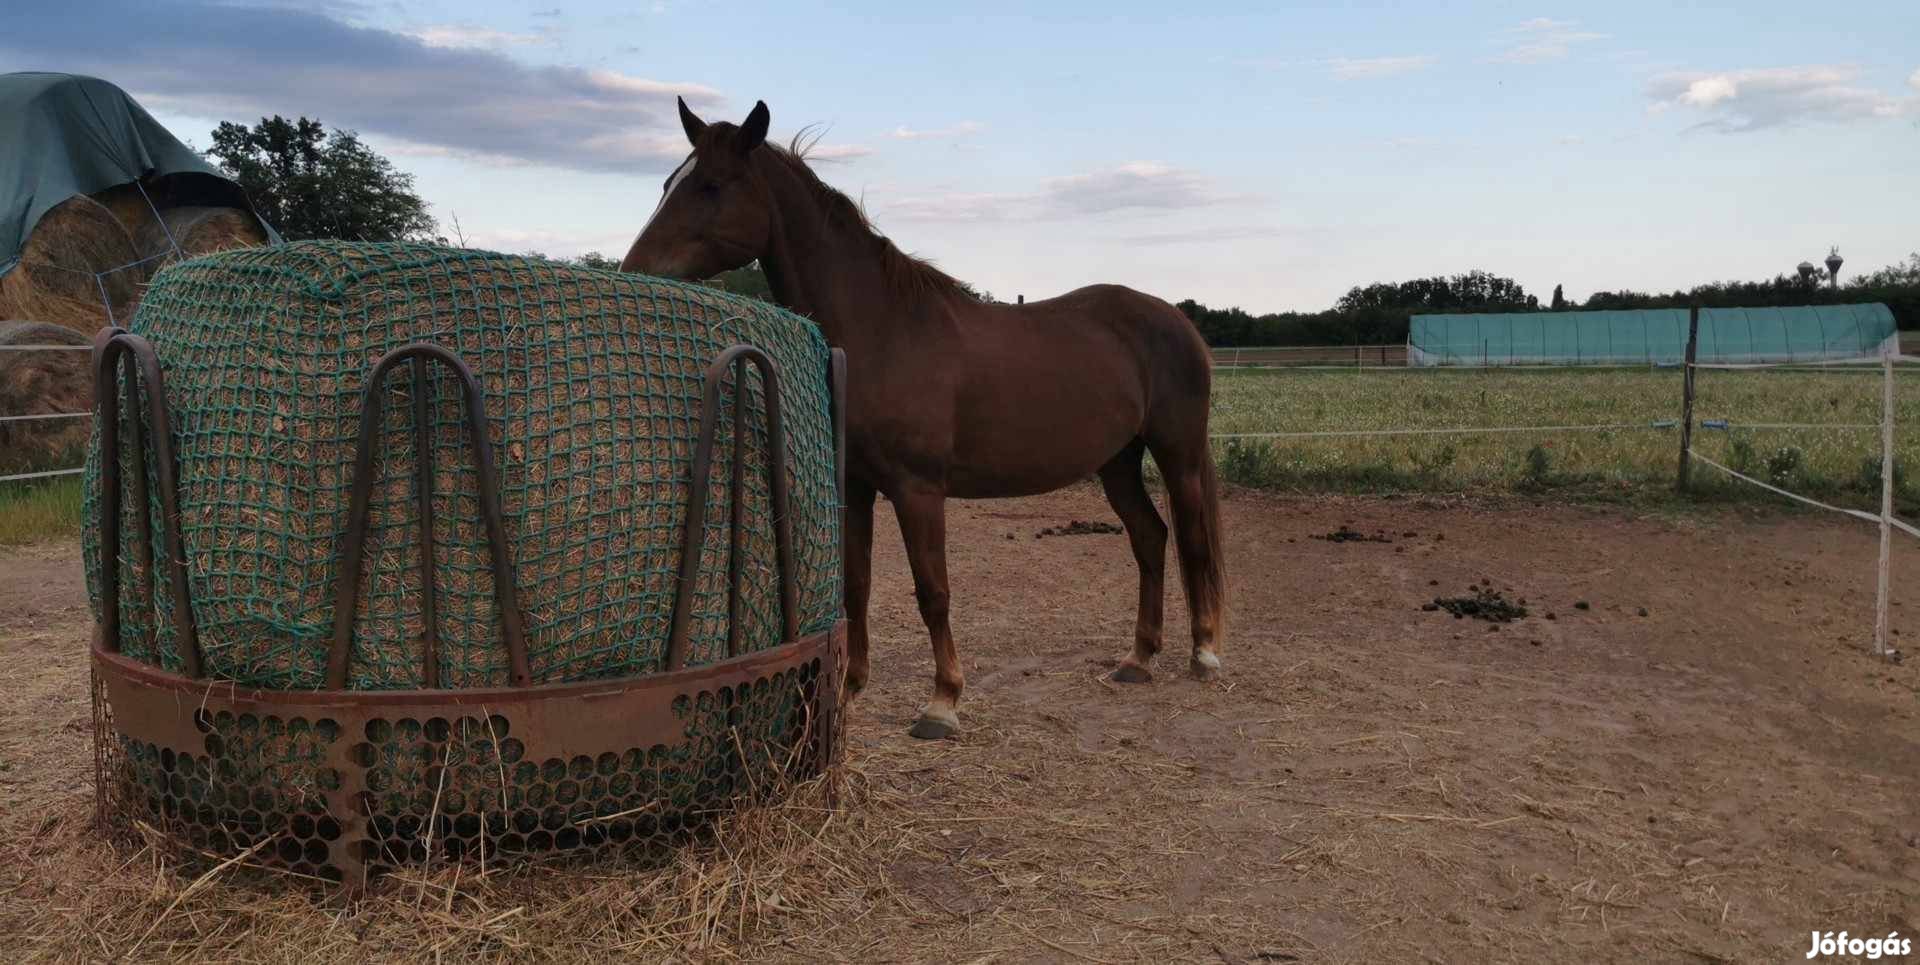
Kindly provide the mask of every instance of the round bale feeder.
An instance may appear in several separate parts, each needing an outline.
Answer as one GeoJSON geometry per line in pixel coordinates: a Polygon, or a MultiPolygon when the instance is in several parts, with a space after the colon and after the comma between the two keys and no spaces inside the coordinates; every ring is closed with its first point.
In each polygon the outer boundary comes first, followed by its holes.
{"type": "Polygon", "coordinates": [[[675,846],[713,813],[778,794],[837,758],[845,639],[839,601],[844,363],[808,322],[774,307],[699,287],[470,250],[324,242],[227,252],[169,267],[154,280],[130,328],[101,331],[92,355],[98,415],[88,467],[87,569],[97,625],[92,652],[97,801],[103,828],[149,827],[182,847],[359,886],[385,868],[446,859],[492,863],[564,853],[648,853],[675,846]]]}

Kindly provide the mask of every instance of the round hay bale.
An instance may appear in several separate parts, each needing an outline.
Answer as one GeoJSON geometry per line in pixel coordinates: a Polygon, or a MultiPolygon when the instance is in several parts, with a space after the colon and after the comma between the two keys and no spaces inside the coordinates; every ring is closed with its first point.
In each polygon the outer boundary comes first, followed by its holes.
{"type": "MultiPolygon", "coordinates": [[[[49,323],[25,321],[0,321],[0,416],[41,415],[90,412],[92,408],[92,384],[89,370],[90,352],[69,350],[27,351],[4,350],[9,346],[34,345],[89,346],[89,340],[74,330],[49,323]]],[[[0,421],[0,474],[73,467],[81,462],[92,424],[88,418],[0,421]]]]}
{"type": "Polygon", "coordinates": [[[189,258],[239,248],[258,247],[267,244],[267,238],[258,221],[248,212],[230,207],[183,206],[161,210],[163,224],[150,217],[134,234],[135,245],[142,257],[168,254],[177,244],[181,257],[189,258]]]}
{"type": "Polygon", "coordinates": [[[22,250],[20,262],[0,279],[0,318],[23,318],[63,325],[89,336],[114,319],[126,324],[145,277],[142,267],[128,267],[141,259],[129,234],[112,212],[89,197],[76,195],[47,212],[35,227],[22,250]]]}
{"type": "MultiPolygon", "coordinates": [[[[481,383],[534,681],[544,683],[639,676],[664,669],[705,367],[732,344],[756,344],[780,365],[801,632],[826,630],[840,612],[838,518],[824,340],[813,324],[770,305],[698,286],[499,254],[420,245],[307,242],[220,253],[173,266],[156,277],[131,328],[151,341],[164,367],[176,433],[182,536],[205,669],[210,677],[283,690],[322,687],[351,488],[362,386],[382,354],[420,340],[457,352],[481,383]]],[[[412,374],[402,365],[388,380],[348,686],[365,690],[421,687],[422,619],[412,374]]],[[[506,685],[508,678],[470,447],[454,380],[435,366],[430,408],[440,680],[448,688],[506,685]]],[[[747,651],[775,646],[781,634],[760,380],[750,374],[744,395],[746,455],[743,639],[747,651]]],[[[700,578],[693,591],[689,665],[725,660],[733,391],[726,391],[714,455],[700,578]]],[[[123,591],[122,651],[172,670],[179,667],[167,595],[149,604],[123,591]]]]}
{"type": "Polygon", "coordinates": [[[92,198],[108,209],[122,225],[131,237],[137,237],[140,231],[155,223],[157,207],[165,203],[158,184],[151,187],[144,194],[140,185],[135,183],[128,183],[91,194],[92,198]]]}

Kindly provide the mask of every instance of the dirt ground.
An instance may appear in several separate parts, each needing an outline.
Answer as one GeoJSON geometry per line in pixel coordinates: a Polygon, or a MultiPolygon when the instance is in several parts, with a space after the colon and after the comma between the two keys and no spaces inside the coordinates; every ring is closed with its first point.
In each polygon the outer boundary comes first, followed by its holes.
{"type": "MultiPolygon", "coordinates": [[[[1112,520],[1096,488],[1025,500],[949,504],[953,623],[968,676],[961,740],[923,744],[904,733],[929,687],[931,664],[897,535],[884,502],[876,550],[874,685],[850,715],[854,810],[808,831],[834,870],[806,888],[790,882],[757,926],[721,929],[695,958],[922,961],[1775,961],[1804,958],[1811,931],[1920,934],[1920,746],[1914,741],[1920,667],[1870,659],[1875,532],[1856,521],[1718,510],[1675,516],[1551,504],[1230,495],[1225,508],[1231,594],[1224,681],[1204,685],[1185,678],[1185,613],[1170,585],[1168,641],[1154,684],[1124,687],[1102,676],[1130,640],[1136,579],[1124,535],[1034,536],[1073,520],[1112,520]],[[1499,626],[1421,608],[1480,582],[1526,602],[1528,618],[1499,626]],[[1316,540],[1344,525],[1392,542],[1316,540]]],[[[301,947],[248,939],[246,920],[172,914],[166,942],[140,946],[186,883],[154,884],[144,919],[74,940],[94,926],[61,868],[111,866],[111,853],[83,833],[91,763],[83,654],[87,619],[75,547],[56,545],[0,556],[0,835],[0,932],[44,922],[9,952],[34,957],[298,957],[301,947]],[[218,944],[192,945],[193,930],[226,932],[218,944]]],[[[446,957],[613,957],[619,945],[548,945],[515,922],[539,917],[538,908],[485,922],[486,942],[446,946],[446,957]]],[[[441,955],[388,944],[318,898],[311,940],[345,929],[363,957],[441,955]]],[[[1896,542],[1896,629],[1920,633],[1909,613],[1920,548],[1896,542]]],[[[209,889],[267,887],[214,881],[209,889]]]]}

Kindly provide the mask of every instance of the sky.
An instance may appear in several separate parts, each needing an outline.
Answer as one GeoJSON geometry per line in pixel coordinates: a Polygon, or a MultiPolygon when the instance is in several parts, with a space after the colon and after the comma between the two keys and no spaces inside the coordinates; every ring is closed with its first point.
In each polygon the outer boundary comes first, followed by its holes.
{"type": "Polygon", "coordinates": [[[24,0],[0,35],[0,69],[89,73],[123,86],[179,137],[203,148],[218,121],[304,115],[356,133],[412,175],[446,233],[493,250],[623,254],[688,149],[673,108],[679,95],[707,120],[741,120],[757,99],[769,104],[776,138],[824,125],[814,169],[856,200],[899,246],[1002,298],[1041,298],[1100,281],[1254,312],[1323,309],[1353,285],[1482,269],[1514,277],[1544,300],[1557,283],[1574,299],[1602,289],[1671,290],[1710,280],[1767,278],[1839,246],[1848,273],[1894,264],[1920,248],[1920,3],[1554,4],[997,3],[956,4],[508,0],[24,0]]]}

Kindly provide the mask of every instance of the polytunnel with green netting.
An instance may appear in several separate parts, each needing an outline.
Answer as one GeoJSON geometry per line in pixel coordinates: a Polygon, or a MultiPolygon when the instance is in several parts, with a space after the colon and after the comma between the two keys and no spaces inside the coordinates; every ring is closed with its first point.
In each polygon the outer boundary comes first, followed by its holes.
{"type": "MultiPolygon", "coordinates": [[[[1410,322],[1407,363],[1412,366],[1585,365],[1677,364],[1685,359],[1689,328],[1689,309],[1413,315],[1410,322]]],[[[1760,308],[1702,308],[1699,314],[1697,361],[1721,363],[1809,362],[1868,357],[1897,352],[1898,338],[1894,318],[1886,305],[1874,304],[1760,308]]]]}

